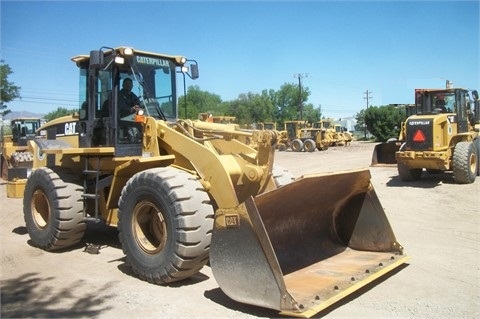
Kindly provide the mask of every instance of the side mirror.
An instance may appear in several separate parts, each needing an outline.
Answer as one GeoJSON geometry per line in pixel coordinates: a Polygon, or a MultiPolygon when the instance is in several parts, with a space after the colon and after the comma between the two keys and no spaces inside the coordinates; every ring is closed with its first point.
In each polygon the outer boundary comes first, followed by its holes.
{"type": "Polygon", "coordinates": [[[87,113],[85,109],[81,109],[80,111],[79,109],[79,117],[82,121],[83,120],[87,118],[87,113]]]}
{"type": "Polygon", "coordinates": [[[104,56],[102,51],[100,50],[93,50],[95,51],[90,51],[90,66],[95,67],[100,67],[103,65],[104,61],[104,56]]]}
{"type": "Polygon", "coordinates": [[[196,64],[190,64],[191,76],[192,79],[194,80],[199,78],[199,74],[198,65],[196,64]]]}

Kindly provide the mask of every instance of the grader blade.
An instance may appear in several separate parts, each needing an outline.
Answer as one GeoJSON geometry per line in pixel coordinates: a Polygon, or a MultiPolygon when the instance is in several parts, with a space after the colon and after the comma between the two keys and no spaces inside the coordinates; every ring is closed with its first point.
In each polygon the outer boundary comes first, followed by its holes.
{"type": "Polygon", "coordinates": [[[403,248],[397,241],[371,183],[369,170],[360,170],[333,174],[304,176],[289,184],[267,193],[249,199],[235,208],[217,210],[210,254],[212,271],[221,289],[231,298],[240,302],[277,310],[288,316],[310,317],[379,277],[400,266],[409,259],[403,252],[403,248]]]}

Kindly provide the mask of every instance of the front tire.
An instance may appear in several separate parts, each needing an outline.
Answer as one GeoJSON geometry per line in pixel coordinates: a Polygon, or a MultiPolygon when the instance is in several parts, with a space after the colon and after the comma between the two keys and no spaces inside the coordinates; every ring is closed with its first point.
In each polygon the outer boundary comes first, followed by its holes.
{"type": "Polygon", "coordinates": [[[120,241],[128,262],[136,274],[142,279],[152,283],[165,284],[187,278],[199,272],[202,267],[208,262],[211,237],[212,233],[214,212],[208,196],[200,182],[189,173],[169,167],[151,169],[138,173],[131,178],[123,189],[119,202],[119,220],[118,225],[120,241]]]}
{"type": "Polygon", "coordinates": [[[478,165],[478,161],[477,152],[475,146],[472,142],[460,142],[455,145],[453,156],[453,175],[456,182],[460,184],[469,184],[474,182],[477,174],[478,165]]]}
{"type": "Polygon", "coordinates": [[[64,249],[79,243],[82,239],[86,230],[86,225],[83,210],[82,187],[73,183],[64,182],[57,173],[46,167],[42,167],[32,171],[28,179],[25,187],[23,203],[24,209],[24,218],[29,235],[34,245],[45,250],[50,251],[64,249]]]}
{"type": "Polygon", "coordinates": [[[306,152],[311,152],[315,151],[316,147],[315,141],[314,141],[310,139],[306,139],[304,143],[304,148],[306,152]]]}
{"type": "Polygon", "coordinates": [[[304,145],[304,143],[299,139],[294,139],[291,144],[291,147],[294,152],[299,152],[303,151],[304,145]]]}

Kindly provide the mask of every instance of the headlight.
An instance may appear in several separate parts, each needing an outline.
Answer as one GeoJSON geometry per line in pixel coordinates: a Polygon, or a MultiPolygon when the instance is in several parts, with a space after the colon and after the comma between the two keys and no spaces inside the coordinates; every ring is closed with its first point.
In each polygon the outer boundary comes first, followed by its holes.
{"type": "Polygon", "coordinates": [[[124,58],[119,56],[116,56],[115,59],[115,63],[118,64],[124,64],[124,58]]]}
{"type": "Polygon", "coordinates": [[[123,55],[129,55],[127,56],[133,55],[133,49],[128,47],[124,48],[123,49],[123,55]]]}

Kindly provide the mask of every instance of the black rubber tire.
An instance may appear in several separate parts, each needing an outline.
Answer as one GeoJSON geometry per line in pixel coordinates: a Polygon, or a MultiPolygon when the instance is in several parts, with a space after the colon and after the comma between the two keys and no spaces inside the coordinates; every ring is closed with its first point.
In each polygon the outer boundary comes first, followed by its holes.
{"type": "Polygon", "coordinates": [[[423,169],[420,168],[412,169],[408,167],[404,164],[400,162],[397,164],[397,168],[398,174],[402,181],[415,181],[420,179],[422,174],[423,169]]]}
{"type": "Polygon", "coordinates": [[[123,189],[119,202],[119,218],[118,227],[120,241],[128,263],[140,279],[157,284],[166,284],[187,278],[199,272],[202,267],[208,262],[210,244],[213,226],[214,212],[208,195],[199,181],[192,175],[184,171],[169,167],[151,169],[135,174],[127,183],[123,189]]]}
{"type": "Polygon", "coordinates": [[[299,139],[294,139],[291,144],[291,147],[294,152],[299,152],[303,151],[304,147],[304,143],[299,139]]]}
{"type": "Polygon", "coordinates": [[[34,245],[47,251],[51,251],[63,249],[73,246],[81,241],[86,231],[86,224],[83,209],[83,188],[76,184],[65,182],[51,169],[44,167],[32,171],[26,183],[23,202],[24,218],[29,235],[34,245]]]}
{"type": "Polygon", "coordinates": [[[0,169],[1,174],[1,178],[6,181],[8,180],[8,170],[9,166],[7,161],[3,155],[1,156],[0,157],[0,164],[1,168],[0,169]]]}
{"type": "Polygon", "coordinates": [[[480,176],[480,137],[478,137],[474,140],[474,144],[476,148],[477,154],[477,176],[480,176]]]}
{"type": "Polygon", "coordinates": [[[453,175],[456,182],[460,184],[469,184],[474,182],[476,178],[478,165],[478,160],[477,153],[475,145],[471,142],[460,142],[455,145],[453,156],[453,175]]]}
{"type": "Polygon", "coordinates": [[[274,165],[272,170],[272,174],[277,188],[290,183],[295,180],[295,179],[292,173],[286,169],[282,167],[275,165],[274,165]]]}
{"type": "Polygon", "coordinates": [[[307,152],[314,152],[316,148],[316,142],[310,139],[306,139],[304,143],[304,150],[307,152]]]}

